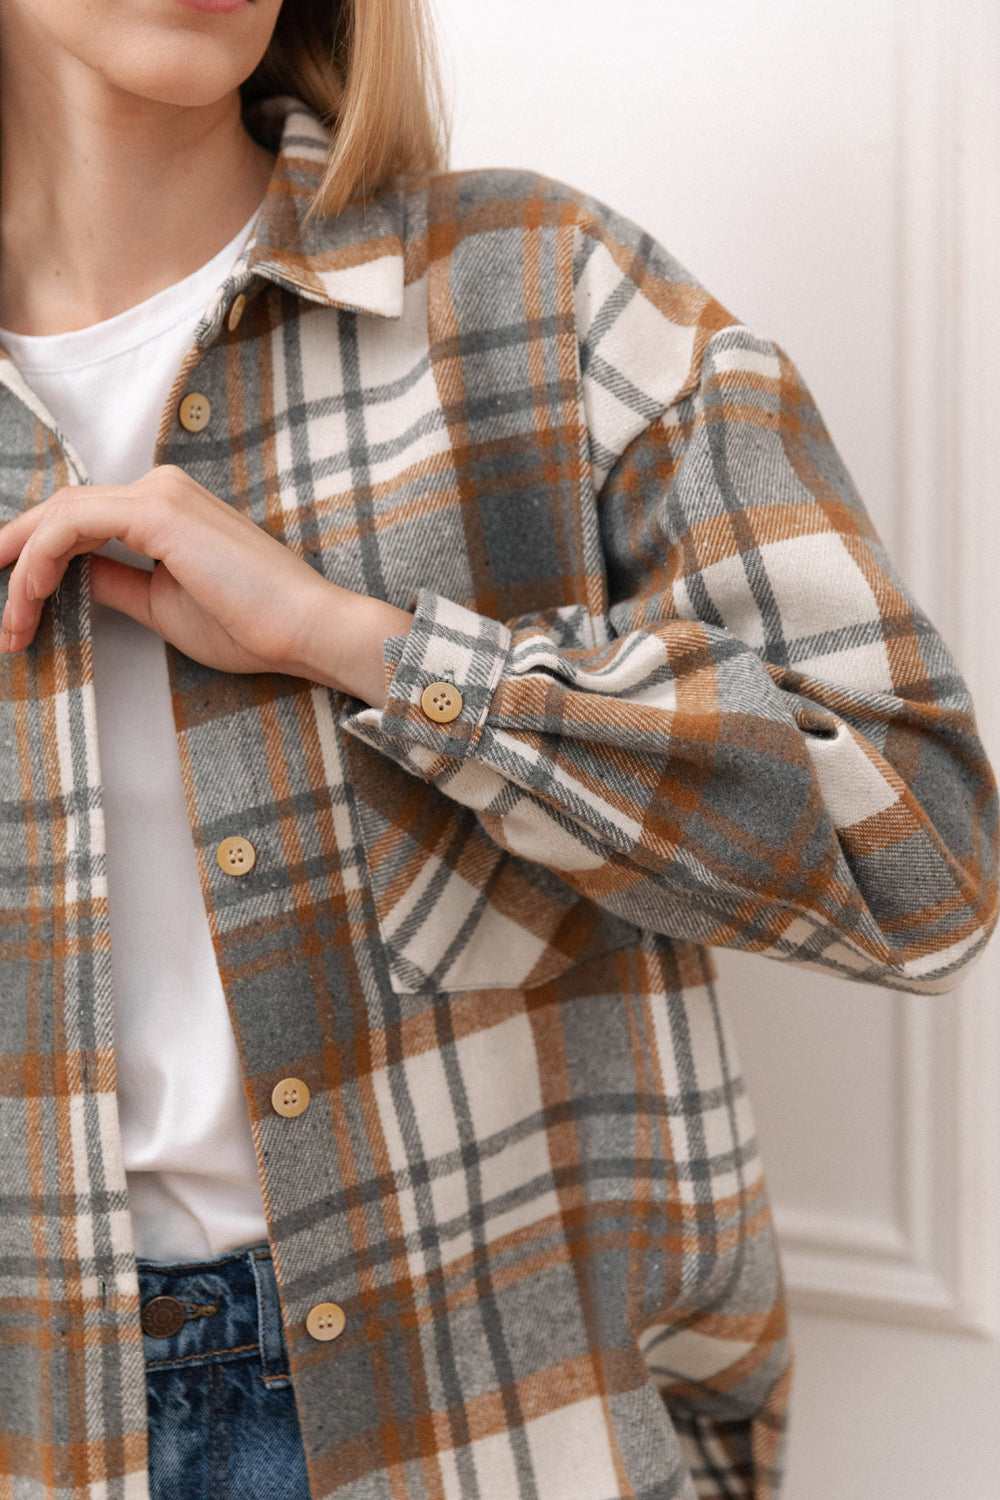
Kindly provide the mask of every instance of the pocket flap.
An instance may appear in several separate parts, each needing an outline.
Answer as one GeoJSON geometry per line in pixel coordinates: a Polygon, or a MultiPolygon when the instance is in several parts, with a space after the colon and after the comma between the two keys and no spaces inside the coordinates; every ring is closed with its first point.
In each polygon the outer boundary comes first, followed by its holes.
{"type": "Polygon", "coordinates": [[[347,749],[376,912],[394,990],[400,994],[429,990],[526,989],[551,980],[579,961],[633,943],[636,930],[580,895],[555,873],[502,849],[487,836],[473,811],[445,797],[432,785],[417,779],[354,739],[347,749]]]}

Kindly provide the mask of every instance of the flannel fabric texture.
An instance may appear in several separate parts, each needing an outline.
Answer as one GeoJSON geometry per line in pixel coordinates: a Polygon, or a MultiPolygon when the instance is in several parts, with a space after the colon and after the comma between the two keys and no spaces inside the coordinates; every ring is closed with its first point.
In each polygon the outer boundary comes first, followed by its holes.
{"type": "MultiPolygon", "coordinates": [[[[168,649],[178,744],[207,910],[245,1077],[314,1500],[773,1500],[778,1493],[789,1368],[781,1278],[749,1107],[706,950],[719,944],[902,989],[937,992],[955,983],[994,923],[994,790],[964,687],[944,646],[892,570],[804,386],[784,354],[737,323],[644,233],[574,191],[520,172],[449,175],[392,189],[365,208],[305,221],[329,143],[317,121],[287,101],[272,112],[281,150],[258,234],[206,313],[163,416],[156,461],[179,465],[338,583],[416,610],[411,633],[386,645],[388,703],[379,712],[297,678],[222,675],[168,649]],[[253,873],[235,880],[216,864],[217,843],[235,833],[256,846],[253,873]],[[276,1116],[270,1090],[289,1074],[307,1082],[313,1101],[297,1119],[276,1116]],[[347,1328],[334,1343],[309,1338],[305,1315],[324,1300],[341,1304],[347,1328]],[[458,718],[434,723],[420,707],[424,688],[443,679],[462,694],[458,718]],[[191,390],[211,401],[208,427],[185,432],[176,405],[191,390]],[[239,293],[247,308],[233,330],[226,313],[239,293]]],[[[146,1495],[143,1342],[117,1118],[101,788],[91,669],[87,557],[73,562],[30,651],[0,662],[0,1487],[1,1500],[142,1500],[146,1495]]],[[[0,515],[9,517],[84,476],[77,458],[9,359],[0,362],[0,515]]]]}

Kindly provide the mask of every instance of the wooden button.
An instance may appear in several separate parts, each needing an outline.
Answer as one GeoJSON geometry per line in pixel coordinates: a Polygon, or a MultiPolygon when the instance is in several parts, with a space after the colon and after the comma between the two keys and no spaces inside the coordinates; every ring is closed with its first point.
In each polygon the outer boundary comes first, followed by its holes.
{"type": "Polygon", "coordinates": [[[230,307],[227,320],[227,325],[230,332],[234,332],[239,325],[245,309],[247,300],[244,294],[240,293],[234,299],[230,307]]]}
{"type": "Polygon", "coordinates": [[[333,1303],[321,1303],[312,1308],[306,1317],[306,1330],[316,1341],[330,1341],[340,1336],[346,1326],[346,1317],[341,1307],[333,1303]]]}
{"type": "Polygon", "coordinates": [[[430,684],[424,691],[421,697],[421,707],[426,716],[434,721],[444,723],[451,722],[459,716],[463,707],[463,697],[455,686],[446,682],[438,681],[430,684]]]}
{"type": "Polygon", "coordinates": [[[197,393],[190,393],[183,398],[179,405],[178,414],[182,426],[188,431],[193,433],[202,431],[209,423],[211,412],[211,404],[204,395],[197,393]]]}
{"type": "Polygon", "coordinates": [[[180,1331],[184,1324],[186,1315],[183,1305],[176,1299],[170,1296],[159,1296],[152,1299],[143,1306],[140,1317],[142,1329],[148,1335],[155,1338],[168,1338],[180,1331]]]}
{"type": "Polygon", "coordinates": [[[237,836],[225,838],[218,846],[216,856],[218,865],[225,873],[236,876],[247,875],[256,863],[256,852],[253,845],[245,838],[237,836]]]}
{"type": "Polygon", "coordinates": [[[272,1107],[277,1114],[285,1118],[295,1118],[302,1114],[310,1103],[310,1091],[307,1085],[299,1079],[289,1077],[279,1081],[272,1090],[271,1099],[272,1107]]]}
{"type": "Polygon", "coordinates": [[[838,720],[833,716],[820,710],[804,709],[795,712],[795,719],[800,729],[806,734],[821,739],[834,739],[838,737],[839,727],[838,720]]]}

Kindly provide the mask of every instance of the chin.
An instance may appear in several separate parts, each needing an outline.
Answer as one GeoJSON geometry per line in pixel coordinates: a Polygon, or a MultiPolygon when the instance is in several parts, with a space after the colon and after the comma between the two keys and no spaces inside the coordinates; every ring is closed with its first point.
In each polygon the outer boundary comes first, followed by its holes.
{"type": "Polygon", "coordinates": [[[245,67],[238,66],[231,50],[208,38],[191,38],[169,48],[159,46],[151,56],[105,58],[101,71],[107,83],[136,99],[180,107],[201,107],[211,105],[234,92],[257,64],[256,55],[249,59],[245,67]]]}

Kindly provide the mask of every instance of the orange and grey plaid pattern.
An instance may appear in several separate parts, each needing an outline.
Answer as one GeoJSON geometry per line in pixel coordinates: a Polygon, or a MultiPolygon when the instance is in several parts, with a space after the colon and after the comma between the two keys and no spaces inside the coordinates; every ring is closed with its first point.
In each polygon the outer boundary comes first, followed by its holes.
{"type": "MultiPolygon", "coordinates": [[[[941,642],[892,571],[804,387],[784,355],[740,326],[642,232],[568,189],[522,174],[446,175],[330,220],[304,218],[328,145],[316,121],[290,110],[260,232],[206,314],[161,425],[158,461],[179,464],[337,582],[417,610],[409,637],[387,643],[388,705],[378,712],[296,679],[224,676],[168,651],[178,742],[207,909],[245,1075],[315,1500],[775,1500],[789,1380],[783,1292],[751,1116],[705,945],[732,946],[906,990],[945,989],[979,951],[994,921],[994,790],[963,686],[941,642]],[[217,842],[236,832],[256,845],[254,872],[235,882],[215,864],[217,842]],[[313,1102],[293,1121],[274,1115],[270,1090],[288,1074],[308,1082],[313,1102]],[[334,1344],[308,1338],[306,1312],[327,1299],[344,1307],[347,1329],[334,1344]],[[450,724],[427,719],[420,696],[437,679],[455,684],[464,708],[450,724]],[[209,397],[212,422],[190,434],[173,417],[185,390],[209,397]],[[231,331],[226,310],[242,292],[247,310],[231,331]]],[[[117,1132],[103,825],[90,656],[88,564],[74,562],[30,652],[0,663],[0,1494],[3,1500],[139,1500],[146,1495],[143,1366],[125,1181],[117,1132]]],[[[7,516],[84,476],[10,360],[0,363],[0,504],[7,516]]]]}

